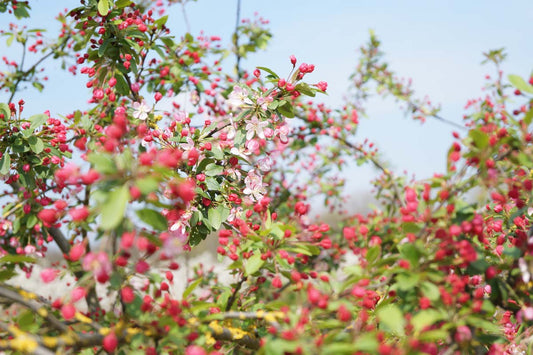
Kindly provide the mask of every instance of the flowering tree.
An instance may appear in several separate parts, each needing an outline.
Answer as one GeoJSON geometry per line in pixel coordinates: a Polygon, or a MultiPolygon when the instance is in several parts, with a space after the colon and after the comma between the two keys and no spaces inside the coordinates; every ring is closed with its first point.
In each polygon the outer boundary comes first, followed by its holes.
{"type": "Polygon", "coordinates": [[[409,84],[398,80],[385,61],[376,36],[360,49],[361,59],[352,77],[352,95],[344,107],[333,110],[311,99],[327,91],[327,84],[310,78],[315,67],[291,57],[287,64],[289,75],[283,78],[264,66],[249,72],[240,67],[248,53],[264,48],[271,36],[263,19],[238,22],[231,49],[224,49],[216,36],[169,33],[163,1],[82,0],[80,6],[57,16],[63,27],[57,39],[45,38],[42,31],[18,27],[16,19],[31,16],[28,2],[2,0],[0,10],[14,15],[12,24],[2,32],[8,45],[20,45],[23,58],[33,53],[39,57],[32,65],[3,57],[7,69],[0,73],[0,171],[4,185],[0,238],[0,349],[16,353],[223,354],[363,354],[510,353],[529,350],[533,343],[531,277],[533,247],[531,213],[533,155],[531,134],[533,82],[511,74],[506,81],[498,66],[505,57],[502,49],[485,53],[486,60],[497,67],[496,79],[487,81],[487,97],[471,100],[448,154],[447,172],[422,181],[407,181],[386,167],[371,144],[355,137],[367,97],[376,91],[400,100],[414,120],[437,119],[448,123],[430,103],[416,98],[409,84]],[[43,106],[43,113],[28,117],[24,113],[26,83],[44,90],[43,62],[59,59],[69,71],[85,75],[90,107],[52,118],[43,106]],[[382,207],[364,216],[344,213],[341,171],[354,163],[374,165],[381,173],[374,183],[382,207]],[[62,262],[39,271],[43,284],[70,275],[77,281],[72,289],[49,299],[11,282],[16,273],[30,273],[52,245],[62,250],[62,262]],[[219,263],[225,265],[233,280],[225,285],[216,273],[198,268],[194,279],[174,280],[178,258],[202,242],[218,244],[219,263]],[[340,215],[339,223],[329,224],[309,215],[310,197],[322,197],[326,206],[340,215]],[[233,75],[224,61],[230,52],[237,61],[233,75]],[[173,283],[186,284],[183,293],[173,292],[173,283]],[[193,109],[183,107],[177,97],[186,97],[193,109]]]}

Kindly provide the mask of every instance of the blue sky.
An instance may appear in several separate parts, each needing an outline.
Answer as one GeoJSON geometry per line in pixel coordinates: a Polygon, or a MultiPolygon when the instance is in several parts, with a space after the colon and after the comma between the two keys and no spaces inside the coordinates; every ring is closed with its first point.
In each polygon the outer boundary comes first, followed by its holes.
{"type": "MultiPolygon", "coordinates": [[[[278,1],[242,0],[241,17],[250,19],[256,11],[270,21],[270,28],[274,36],[268,49],[250,56],[245,67],[268,66],[282,75],[290,70],[288,57],[293,53],[300,61],[315,64],[316,70],[308,79],[314,82],[327,81],[329,95],[320,98],[333,107],[340,105],[348,85],[348,78],[357,62],[357,48],[368,40],[368,30],[373,29],[382,41],[382,47],[393,70],[400,76],[413,79],[414,87],[421,96],[429,95],[433,102],[442,104],[442,116],[460,123],[464,105],[468,99],[483,96],[484,75],[495,73],[491,66],[481,66],[482,52],[505,46],[509,58],[503,67],[505,72],[528,76],[533,68],[533,29],[533,1],[396,1],[300,0],[278,1]]],[[[398,173],[405,169],[419,178],[429,177],[434,172],[442,172],[445,167],[445,155],[451,141],[452,128],[437,121],[430,121],[423,125],[407,119],[391,100],[376,99],[368,103],[368,118],[362,120],[358,137],[361,141],[366,137],[378,144],[383,155],[398,173]]],[[[32,90],[24,94],[28,112],[33,113],[49,109],[55,114],[64,114],[83,104],[85,77],[59,73],[57,64],[48,65],[50,81],[43,95],[36,97],[32,90]]],[[[220,35],[225,43],[229,43],[235,22],[236,0],[198,0],[185,6],[193,34],[202,30],[211,35],[220,35]]],[[[75,0],[58,2],[59,8],[50,7],[51,1],[33,0],[32,26],[50,27],[50,34],[58,28],[50,19],[64,6],[78,6],[75,0]]],[[[368,189],[367,181],[376,173],[370,168],[355,170],[355,177],[348,182],[350,190],[368,189]]],[[[180,5],[171,8],[169,22],[179,36],[185,28],[180,5]]],[[[1,93],[0,100],[7,100],[6,94],[1,93]]],[[[2,15],[0,21],[5,23],[7,17],[2,15]]],[[[0,51],[4,46],[4,42],[0,42],[0,51]]]]}

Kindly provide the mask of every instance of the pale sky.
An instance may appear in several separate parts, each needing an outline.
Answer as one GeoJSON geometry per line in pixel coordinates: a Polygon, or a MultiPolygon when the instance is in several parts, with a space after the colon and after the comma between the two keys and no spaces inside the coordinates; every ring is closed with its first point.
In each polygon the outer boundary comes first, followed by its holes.
{"type": "MultiPolygon", "coordinates": [[[[483,51],[505,47],[509,57],[503,66],[504,72],[528,76],[533,68],[533,38],[533,1],[463,1],[434,1],[422,0],[414,1],[284,0],[242,0],[241,18],[252,18],[255,11],[270,21],[270,28],[274,36],[268,49],[250,56],[244,67],[267,66],[283,75],[290,70],[288,57],[294,53],[300,62],[314,63],[316,70],[308,79],[312,82],[327,81],[329,96],[318,97],[333,107],[342,104],[349,77],[357,63],[357,48],[368,40],[368,30],[373,29],[382,42],[382,47],[392,70],[402,77],[412,78],[416,92],[443,106],[442,117],[460,123],[466,100],[483,96],[484,75],[494,73],[492,66],[481,66],[483,51]]],[[[369,103],[367,111],[369,117],[362,120],[357,139],[368,138],[375,142],[397,173],[405,169],[419,178],[429,177],[434,172],[443,172],[453,128],[437,121],[430,121],[423,125],[406,118],[392,101],[377,99],[369,103]]],[[[48,64],[50,81],[42,95],[31,89],[16,96],[25,98],[28,115],[50,109],[53,115],[65,114],[83,105],[87,95],[84,91],[85,77],[80,75],[75,77],[58,71],[58,64],[48,64]],[[71,84],[80,89],[67,89],[71,84]]],[[[203,30],[210,35],[218,35],[228,44],[235,24],[236,0],[200,0],[187,5],[186,10],[193,34],[203,30]]],[[[63,6],[78,6],[78,1],[58,1],[34,0],[31,27],[39,26],[49,28],[51,36],[58,27],[51,19],[63,6]]],[[[351,176],[358,176],[349,181],[349,190],[368,189],[367,181],[376,173],[370,168],[357,168],[351,176]]],[[[185,28],[180,5],[171,8],[169,23],[180,36],[185,28]]],[[[0,53],[12,55],[16,48],[5,51],[5,41],[0,41],[0,53]]],[[[11,20],[5,14],[0,16],[0,24],[11,20]]],[[[0,92],[0,100],[6,101],[9,96],[0,92]]]]}

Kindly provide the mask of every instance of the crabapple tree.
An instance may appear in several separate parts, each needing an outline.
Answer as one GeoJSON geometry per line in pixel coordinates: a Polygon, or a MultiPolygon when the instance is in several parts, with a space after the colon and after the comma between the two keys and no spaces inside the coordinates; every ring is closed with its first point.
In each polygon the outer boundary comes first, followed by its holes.
{"type": "Polygon", "coordinates": [[[461,354],[480,353],[503,354],[530,351],[533,343],[532,267],[533,261],[532,191],[533,187],[532,108],[533,78],[502,74],[503,49],[486,52],[485,59],[497,69],[494,78],[488,77],[484,97],[468,101],[463,124],[457,126],[445,173],[420,181],[409,180],[388,168],[371,142],[356,135],[369,96],[376,92],[394,97],[413,119],[449,121],[439,115],[439,108],[416,97],[409,82],[399,80],[386,63],[377,38],[372,32],[350,79],[352,84],[346,104],[334,110],[319,102],[328,85],[312,76],[315,67],[289,56],[286,76],[264,67],[244,69],[247,55],[266,47],[271,35],[263,18],[239,21],[228,48],[217,35],[172,33],[167,7],[185,6],[187,1],[80,0],[80,6],[58,13],[62,31],[55,37],[20,25],[19,19],[31,16],[31,1],[1,0],[0,11],[12,22],[0,31],[7,47],[20,48],[22,60],[4,57],[0,80],[0,161],[2,213],[0,220],[0,349],[11,353],[110,354],[461,354]],[[53,117],[45,106],[39,114],[26,116],[24,106],[36,94],[26,86],[46,91],[46,63],[58,60],[66,70],[83,79],[78,91],[87,95],[88,106],[53,117]],[[346,212],[342,173],[355,165],[370,164],[380,172],[374,183],[379,207],[365,215],[346,212]],[[217,244],[218,261],[232,279],[224,283],[218,273],[198,265],[192,278],[176,279],[180,259],[201,243],[217,244]],[[37,273],[44,284],[66,277],[75,278],[72,287],[49,298],[12,281],[16,275],[37,273]],[[339,216],[335,223],[326,223],[326,217],[310,215],[311,197],[339,216]],[[61,261],[38,270],[36,264],[49,256],[52,248],[61,250],[61,261]],[[175,283],[183,286],[183,292],[175,292],[175,283]]]}

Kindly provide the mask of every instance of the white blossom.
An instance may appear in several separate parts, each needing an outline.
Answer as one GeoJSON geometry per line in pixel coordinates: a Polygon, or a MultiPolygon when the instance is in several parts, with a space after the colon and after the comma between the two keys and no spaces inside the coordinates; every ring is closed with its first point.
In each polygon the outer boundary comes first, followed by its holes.
{"type": "Polygon", "coordinates": [[[260,139],[265,139],[264,129],[268,126],[268,122],[266,121],[260,121],[257,116],[254,116],[247,122],[246,127],[247,132],[246,137],[247,141],[248,140],[252,139],[256,134],[260,139]]]}
{"type": "Polygon", "coordinates": [[[235,86],[232,92],[230,93],[226,102],[230,108],[239,108],[244,106],[253,104],[249,97],[248,96],[248,91],[245,89],[239,86],[235,86]]]}
{"type": "Polygon", "coordinates": [[[149,107],[145,101],[146,100],[142,100],[142,102],[134,102],[133,105],[134,110],[133,115],[134,118],[141,120],[146,120],[148,117],[148,115],[151,111],[150,107],[149,107]]]}
{"type": "Polygon", "coordinates": [[[262,199],[264,194],[266,193],[265,184],[263,184],[261,175],[256,174],[254,170],[250,170],[245,180],[246,187],[243,192],[247,195],[249,195],[253,200],[258,201],[262,199]]]}

